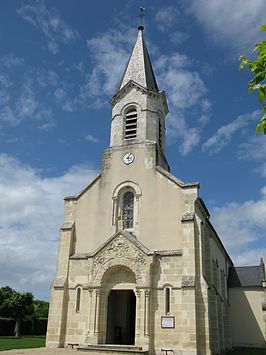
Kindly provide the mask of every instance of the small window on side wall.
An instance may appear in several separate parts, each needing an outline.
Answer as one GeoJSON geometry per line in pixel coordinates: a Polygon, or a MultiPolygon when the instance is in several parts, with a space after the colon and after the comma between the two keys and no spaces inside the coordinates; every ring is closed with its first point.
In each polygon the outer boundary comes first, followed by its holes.
{"type": "Polygon", "coordinates": [[[170,314],[170,289],[171,288],[167,287],[165,289],[165,313],[166,315],[170,314]]]}
{"type": "Polygon", "coordinates": [[[76,312],[77,314],[80,310],[80,304],[81,292],[81,288],[79,288],[81,287],[77,288],[76,293],[76,312]]]}

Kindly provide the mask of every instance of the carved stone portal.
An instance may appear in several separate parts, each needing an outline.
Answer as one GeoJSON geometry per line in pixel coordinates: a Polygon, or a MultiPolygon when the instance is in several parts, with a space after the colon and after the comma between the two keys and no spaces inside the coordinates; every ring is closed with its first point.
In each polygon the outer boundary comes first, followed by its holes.
{"type": "Polygon", "coordinates": [[[123,235],[121,234],[117,236],[108,244],[94,257],[93,262],[93,275],[92,280],[94,285],[97,284],[100,286],[103,277],[106,272],[111,268],[118,266],[123,266],[131,270],[134,274],[136,278],[136,283],[142,284],[145,283],[147,273],[147,269],[149,268],[148,256],[141,250],[132,242],[123,235]]]}

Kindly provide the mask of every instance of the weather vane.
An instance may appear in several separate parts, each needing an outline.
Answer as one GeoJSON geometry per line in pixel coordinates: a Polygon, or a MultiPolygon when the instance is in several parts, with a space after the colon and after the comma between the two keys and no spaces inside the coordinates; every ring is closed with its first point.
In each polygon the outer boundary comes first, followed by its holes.
{"type": "Polygon", "coordinates": [[[140,7],[140,11],[138,17],[139,15],[140,21],[139,29],[143,30],[144,26],[143,28],[143,20],[145,9],[144,7],[140,7]]]}

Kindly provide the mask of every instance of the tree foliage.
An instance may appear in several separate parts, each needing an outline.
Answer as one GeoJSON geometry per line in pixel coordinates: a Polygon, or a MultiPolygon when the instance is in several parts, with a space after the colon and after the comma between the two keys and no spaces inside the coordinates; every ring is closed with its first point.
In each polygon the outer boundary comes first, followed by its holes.
{"type": "Polygon", "coordinates": [[[0,315],[6,317],[10,317],[15,319],[16,323],[14,332],[16,336],[20,336],[20,325],[22,320],[29,316],[34,316],[34,308],[33,297],[32,293],[28,292],[24,293],[19,293],[7,286],[0,289],[0,315]]]}
{"type": "Polygon", "coordinates": [[[49,304],[48,302],[39,300],[34,300],[34,317],[37,318],[48,318],[49,304]]]}
{"type": "MultiPolygon", "coordinates": [[[[241,63],[240,66],[241,71],[244,67],[248,67],[254,76],[253,79],[248,82],[248,88],[250,93],[256,90],[259,102],[262,106],[262,110],[263,114],[256,128],[256,133],[263,131],[266,135],[266,85],[265,81],[266,73],[266,40],[257,43],[253,51],[257,53],[257,56],[255,60],[252,60],[245,56],[240,56],[241,63]]],[[[266,31],[266,23],[260,27],[261,30],[266,31]]]]}

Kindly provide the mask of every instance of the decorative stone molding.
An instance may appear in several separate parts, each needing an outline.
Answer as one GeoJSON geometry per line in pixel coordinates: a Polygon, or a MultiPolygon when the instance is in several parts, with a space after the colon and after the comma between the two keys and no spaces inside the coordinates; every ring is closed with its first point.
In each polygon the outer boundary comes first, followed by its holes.
{"type": "Polygon", "coordinates": [[[77,289],[79,287],[83,289],[83,290],[87,290],[89,286],[89,284],[87,283],[78,283],[69,281],[68,285],[68,289],[77,289]]]}
{"type": "Polygon", "coordinates": [[[141,187],[140,189],[139,185],[132,181],[127,180],[119,184],[115,189],[112,197],[113,199],[117,199],[118,197],[119,191],[124,188],[131,187],[135,192],[136,196],[141,196],[142,194],[141,187]]]}
{"type": "Polygon", "coordinates": [[[194,287],[195,285],[195,276],[189,275],[183,275],[182,277],[182,281],[181,286],[184,287],[194,287]]]}
{"type": "Polygon", "coordinates": [[[101,281],[105,273],[111,268],[115,266],[123,266],[128,268],[132,270],[136,277],[136,282],[138,283],[142,283],[143,281],[143,275],[139,269],[139,268],[134,262],[130,262],[127,258],[123,258],[119,259],[120,258],[117,258],[109,260],[107,262],[102,265],[102,268],[100,265],[94,269],[94,281],[93,279],[94,286],[98,284],[99,286],[101,283],[101,281]]]}
{"type": "Polygon", "coordinates": [[[83,260],[89,259],[87,258],[91,255],[87,253],[77,253],[73,254],[70,258],[72,260],[80,260],[85,259],[83,260]]]}
{"type": "Polygon", "coordinates": [[[93,259],[93,265],[92,284],[100,286],[103,277],[106,272],[111,268],[117,266],[122,266],[126,267],[131,270],[134,274],[138,285],[142,285],[147,282],[147,275],[149,275],[149,271],[150,265],[153,259],[143,251],[145,249],[144,246],[138,244],[137,240],[131,241],[130,237],[126,238],[123,234],[119,233],[105,245],[103,249],[99,250],[96,254],[93,259]]]}
{"type": "Polygon", "coordinates": [[[61,230],[71,230],[74,224],[74,222],[64,222],[61,228],[61,230]]]}
{"type": "Polygon", "coordinates": [[[195,216],[194,212],[188,212],[184,214],[183,214],[181,218],[181,222],[187,222],[194,221],[195,216]]]}
{"type": "MultiPolygon", "coordinates": [[[[111,100],[110,103],[111,104],[113,108],[114,107],[116,103],[124,97],[125,97],[126,94],[134,88],[138,91],[139,91],[143,94],[145,94],[149,95],[150,94],[154,96],[152,97],[158,97],[162,96],[165,97],[165,96],[164,92],[154,92],[147,89],[132,80],[129,80],[126,85],[123,86],[111,100]]],[[[166,114],[168,112],[168,108],[167,107],[167,111],[166,114]]]]}
{"type": "Polygon", "coordinates": [[[66,277],[64,276],[60,276],[62,277],[56,277],[52,285],[55,288],[64,288],[66,281],[66,277]]]}
{"type": "Polygon", "coordinates": [[[125,284],[130,285],[134,285],[134,287],[136,283],[136,279],[135,275],[132,270],[124,266],[116,266],[106,271],[108,272],[106,272],[103,276],[102,281],[101,279],[102,288],[107,288],[111,287],[111,289],[113,285],[125,284]]]}
{"type": "Polygon", "coordinates": [[[102,265],[111,259],[118,258],[125,258],[125,257],[131,261],[135,261],[138,264],[146,264],[146,260],[145,255],[135,248],[134,248],[132,244],[127,241],[123,236],[119,236],[114,239],[100,254],[94,258],[93,263],[95,268],[99,268],[99,265],[102,265]]]}
{"type": "Polygon", "coordinates": [[[179,250],[157,250],[155,251],[155,255],[162,256],[182,256],[182,251],[181,249],[179,250]]]}

